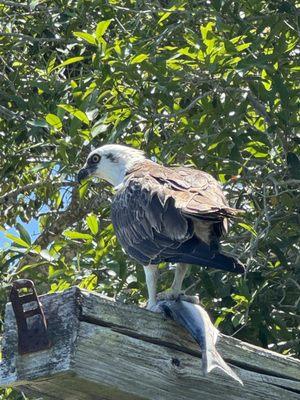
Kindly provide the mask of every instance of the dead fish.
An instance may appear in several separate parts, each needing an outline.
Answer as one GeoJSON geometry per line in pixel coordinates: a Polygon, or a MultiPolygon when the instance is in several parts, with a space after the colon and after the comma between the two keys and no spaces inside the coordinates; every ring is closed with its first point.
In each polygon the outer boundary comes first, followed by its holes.
{"type": "Polygon", "coordinates": [[[200,346],[202,357],[202,369],[205,376],[214,369],[218,368],[231,377],[243,385],[243,382],[224,360],[216,349],[215,345],[219,335],[219,331],[212,323],[207,312],[200,305],[180,300],[180,298],[176,300],[162,300],[157,303],[157,307],[162,311],[167,318],[171,318],[185,328],[194,338],[200,346]]]}

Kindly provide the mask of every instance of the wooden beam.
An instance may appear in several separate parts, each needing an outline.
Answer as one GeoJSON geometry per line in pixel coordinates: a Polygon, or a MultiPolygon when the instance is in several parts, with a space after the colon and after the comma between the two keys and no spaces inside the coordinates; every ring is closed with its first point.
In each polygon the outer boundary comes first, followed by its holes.
{"type": "Polygon", "coordinates": [[[162,316],[139,308],[118,303],[99,295],[76,288],[72,288],[62,293],[40,296],[48,323],[49,334],[52,344],[51,349],[20,356],[17,351],[17,331],[15,318],[10,303],[6,307],[5,328],[3,343],[3,359],[0,365],[0,387],[13,387],[43,398],[69,400],[138,400],[142,399],[157,400],[185,400],[203,398],[211,400],[238,400],[242,399],[257,400],[263,398],[293,400],[299,399],[300,391],[300,361],[221,335],[218,349],[225,360],[233,367],[244,382],[244,388],[217,369],[204,378],[201,368],[201,354],[197,345],[184,330],[162,316]]]}

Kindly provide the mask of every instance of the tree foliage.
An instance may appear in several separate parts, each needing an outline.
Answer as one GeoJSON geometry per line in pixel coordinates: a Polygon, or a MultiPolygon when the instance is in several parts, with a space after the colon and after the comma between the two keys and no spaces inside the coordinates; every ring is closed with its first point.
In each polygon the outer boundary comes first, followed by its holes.
{"type": "MultiPolygon", "coordinates": [[[[224,243],[225,250],[239,256],[247,266],[247,274],[242,277],[193,266],[185,283],[192,293],[198,293],[204,306],[210,311],[222,332],[283,353],[298,354],[297,330],[300,304],[299,291],[299,194],[300,168],[297,112],[299,89],[296,76],[299,71],[299,2],[278,0],[147,1],[131,0],[33,0],[26,3],[1,1],[0,11],[3,22],[0,34],[1,80],[0,99],[0,148],[1,160],[0,225],[9,242],[0,252],[1,300],[5,304],[9,284],[17,277],[29,277],[35,280],[40,292],[63,290],[74,284],[134,303],[146,300],[146,289],[142,268],[125,256],[115,239],[109,217],[109,205],[113,190],[103,182],[90,182],[79,189],[74,177],[92,146],[115,142],[141,148],[161,163],[190,165],[211,173],[223,184],[232,205],[246,210],[245,216],[233,225],[224,243]],[[39,220],[39,233],[35,237],[26,225],[33,220],[39,220]]],[[[162,265],[161,290],[169,286],[173,274],[162,265]]]]}

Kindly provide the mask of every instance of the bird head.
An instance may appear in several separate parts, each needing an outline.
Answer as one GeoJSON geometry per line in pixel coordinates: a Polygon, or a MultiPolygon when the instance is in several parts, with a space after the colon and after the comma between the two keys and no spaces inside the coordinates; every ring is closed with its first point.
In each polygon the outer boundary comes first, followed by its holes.
{"type": "Polygon", "coordinates": [[[78,174],[78,180],[79,182],[91,176],[95,176],[105,180],[110,183],[115,187],[121,184],[127,172],[132,168],[135,163],[143,161],[145,158],[143,151],[125,146],[113,144],[102,146],[92,151],[89,155],[85,164],[78,174]]]}

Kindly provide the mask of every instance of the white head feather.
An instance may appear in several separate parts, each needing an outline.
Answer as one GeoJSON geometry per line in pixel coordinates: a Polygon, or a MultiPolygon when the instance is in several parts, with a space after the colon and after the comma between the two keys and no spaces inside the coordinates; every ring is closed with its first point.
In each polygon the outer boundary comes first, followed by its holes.
{"type": "Polygon", "coordinates": [[[92,175],[96,176],[105,180],[112,184],[115,187],[119,185],[123,182],[125,175],[133,166],[133,165],[146,159],[143,151],[125,146],[121,145],[113,144],[109,144],[100,147],[92,151],[89,155],[87,159],[88,160],[86,166],[93,165],[93,170],[92,175]],[[100,156],[99,162],[95,163],[95,165],[89,162],[95,154],[96,155],[100,156]]]}

